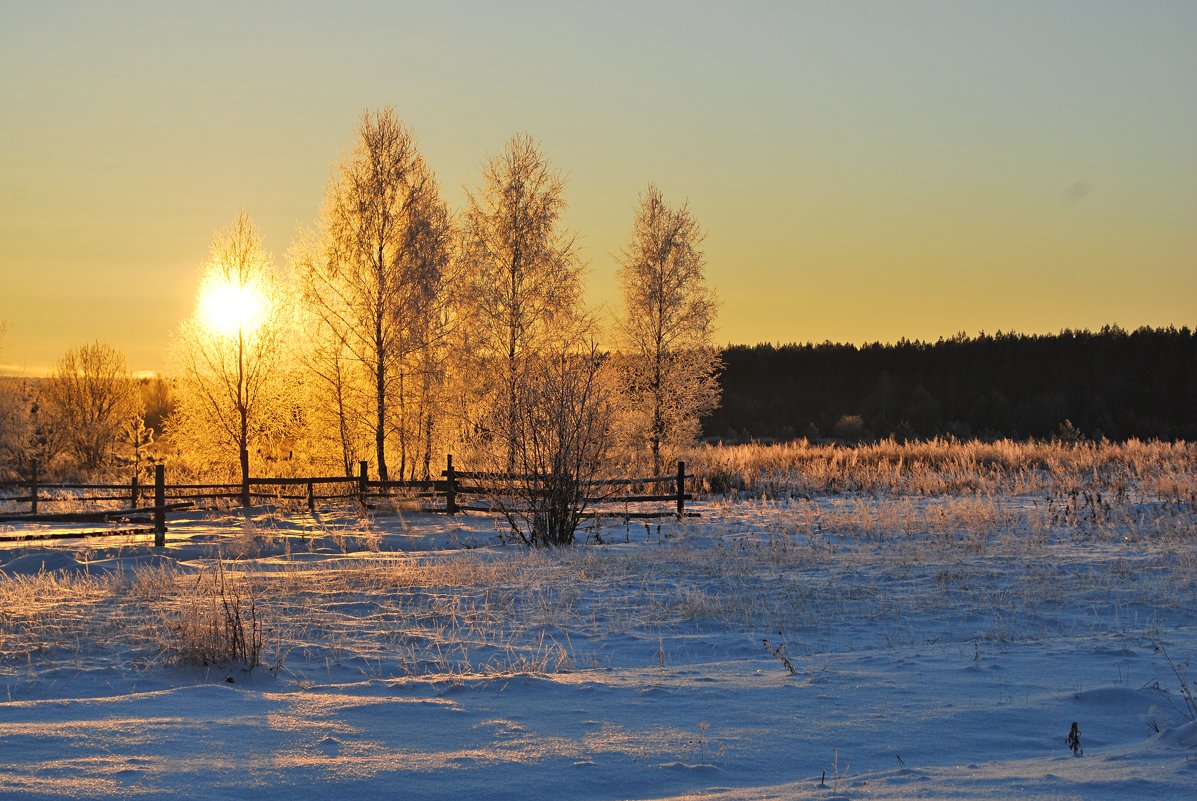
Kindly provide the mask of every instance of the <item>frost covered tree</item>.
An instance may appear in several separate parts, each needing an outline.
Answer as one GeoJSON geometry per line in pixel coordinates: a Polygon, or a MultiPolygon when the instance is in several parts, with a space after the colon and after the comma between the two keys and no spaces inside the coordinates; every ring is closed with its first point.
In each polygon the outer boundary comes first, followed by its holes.
{"type": "Polygon", "coordinates": [[[45,412],[42,382],[29,379],[12,377],[0,379],[0,475],[8,474],[15,477],[30,478],[39,471],[44,475],[59,452],[59,439],[54,428],[54,421],[45,412]]]}
{"type": "MultiPolygon", "coordinates": [[[[383,480],[388,480],[388,434],[400,432],[400,474],[408,461],[406,432],[412,429],[409,409],[412,365],[420,360],[415,355],[431,344],[429,318],[438,315],[445,299],[443,289],[451,259],[452,221],[435,179],[419,152],[414,138],[389,107],[377,113],[364,113],[352,152],[342,161],[326,193],[317,245],[300,266],[307,304],[333,346],[326,354],[323,382],[335,404],[344,400],[347,360],[359,366],[355,378],[368,384],[370,419],[377,471],[383,480]]],[[[350,420],[339,412],[344,444],[348,442],[350,420]]]]}
{"type": "MultiPolygon", "coordinates": [[[[0,375],[0,477],[29,478],[39,470],[45,470],[58,452],[58,443],[52,421],[44,411],[44,382],[22,377],[0,375]]],[[[2,353],[3,337],[7,330],[7,324],[0,320],[0,353],[2,353]]]]}
{"type": "Polygon", "coordinates": [[[289,304],[272,257],[264,250],[260,236],[248,214],[240,212],[228,230],[215,234],[194,314],[183,323],[172,354],[179,373],[176,407],[166,425],[180,450],[216,462],[226,462],[228,453],[236,452],[241,480],[241,503],[249,506],[250,447],[279,439],[292,428],[294,420],[294,376],[287,371],[285,355],[292,324],[289,304]]]}
{"type": "MultiPolygon", "coordinates": [[[[0,476],[19,475],[23,467],[22,460],[23,451],[22,445],[26,438],[25,431],[27,423],[26,382],[14,376],[0,376],[0,476]]],[[[6,321],[0,320],[0,357],[4,354],[4,338],[8,328],[6,321]]]]}
{"type": "Polygon", "coordinates": [[[574,324],[579,303],[582,266],[575,251],[574,236],[559,229],[560,218],[565,206],[563,177],[551,167],[530,134],[514,135],[503,151],[485,164],[480,188],[469,194],[464,225],[463,259],[469,276],[471,304],[466,335],[469,351],[477,360],[473,375],[486,381],[484,403],[502,441],[509,471],[516,462],[520,386],[527,380],[536,357],[563,330],[574,324]]]}
{"type": "Polygon", "coordinates": [[[407,459],[409,479],[432,480],[432,456],[438,444],[443,447],[448,434],[447,425],[452,415],[450,407],[450,360],[452,353],[450,335],[458,325],[457,312],[459,305],[451,294],[420,320],[422,337],[427,344],[414,353],[406,366],[405,374],[411,377],[410,385],[404,387],[405,407],[412,411],[404,416],[405,425],[400,431],[401,461],[410,452],[414,458],[407,459]]]}
{"type": "Polygon", "coordinates": [[[705,278],[705,258],[700,248],[705,235],[685,204],[676,209],[669,206],[656,186],[650,184],[636,211],[630,241],[623,251],[619,273],[624,305],[616,326],[624,391],[622,425],[635,450],[646,448],[651,456],[653,475],[660,475],[664,454],[692,443],[698,435],[700,415],[718,406],[719,390],[716,375],[721,361],[711,342],[717,301],[705,278]]]}
{"type": "Polygon", "coordinates": [[[570,545],[596,490],[593,481],[601,475],[611,444],[613,402],[610,382],[605,379],[605,360],[593,340],[569,335],[547,344],[528,359],[529,371],[516,388],[514,423],[515,458],[500,478],[493,479],[492,503],[505,516],[516,538],[527,545],[570,545]]]}
{"type": "Polygon", "coordinates": [[[353,475],[359,461],[370,453],[369,394],[364,372],[347,345],[348,335],[343,310],[331,302],[333,297],[325,283],[327,276],[324,266],[322,245],[316,232],[308,230],[301,233],[288,254],[293,274],[298,277],[301,301],[300,329],[304,347],[300,355],[304,371],[305,440],[313,450],[318,462],[328,458],[327,454],[336,454],[335,465],[347,476],[353,475]]]}
{"type": "Polygon", "coordinates": [[[347,476],[353,475],[358,462],[369,453],[369,399],[353,356],[345,344],[346,340],[337,320],[320,315],[321,306],[307,299],[302,321],[304,348],[302,358],[305,371],[304,392],[306,439],[317,455],[336,453],[336,467],[347,476]]]}
{"type": "Polygon", "coordinates": [[[46,411],[54,422],[54,429],[63,449],[83,472],[91,473],[107,465],[115,455],[114,450],[122,440],[124,429],[143,413],[140,389],[130,373],[123,353],[112,345],[97,341],[68,350],[59,361],[45,386],[46,411]]]}

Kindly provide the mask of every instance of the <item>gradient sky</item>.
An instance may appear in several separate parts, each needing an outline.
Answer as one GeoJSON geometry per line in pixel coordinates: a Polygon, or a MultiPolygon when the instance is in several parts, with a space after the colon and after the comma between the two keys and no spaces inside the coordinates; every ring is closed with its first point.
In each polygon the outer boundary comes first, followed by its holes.
{"type": "Polygon", "coordinates": [[[362,111],[391,104],[415,134],[450,203],[459,209],[484,160],[517,131],[530,131],[569,180],[567,224],[579,233],[594,303],[614,307],[616,257],[628,234],[638,193],[653,180],[673,203],[687,200],[707,233],[708,276],[722,298],[718,342],[930,339],[965,332],[1197,324],[1197,2],[688,2],[322,3],[0,2],[0,316],[10,327],[0,362],[33,373],[51,366],[68,347],[98,338],[124,349],[134,370],[164,370],[169,337],[189,310],[212,236],[242,207],[251,213],[280,264],[297,227],[313,223],[332,167],[348,146],[362,111]]]}

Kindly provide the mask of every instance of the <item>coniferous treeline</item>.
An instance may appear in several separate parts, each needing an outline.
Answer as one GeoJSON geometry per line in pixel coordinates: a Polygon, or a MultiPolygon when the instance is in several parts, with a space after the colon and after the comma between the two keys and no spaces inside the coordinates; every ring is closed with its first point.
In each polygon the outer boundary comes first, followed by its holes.
{"type": "Polygon", "coordinates": [[[723,351],[722,405],[703,420],[704,436],[713,440],[820,438],[922,437],[937,435],[1026,438],[1064,435],[1121,440],[1129,438],[1197,439],[1197,334],[1188,327],[1134,330],[1106,327],[1097,332],[1066,330],[1054,335],[981,334],[973,338],[961,335],[931,343],[905,341],[859,346],[839,343],[731,346],[723,351]]]}

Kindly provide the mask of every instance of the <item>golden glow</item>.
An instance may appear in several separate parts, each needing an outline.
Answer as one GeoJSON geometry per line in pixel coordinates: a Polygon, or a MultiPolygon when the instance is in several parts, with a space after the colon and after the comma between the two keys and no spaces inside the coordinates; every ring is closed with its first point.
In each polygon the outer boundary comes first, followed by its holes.
{"type": "Polygon", "coordinates": [[[241,4],[237,36],[225,36],[220,5],[73,3],[67,26],[58,3],[0,3],[0,319],[11,324],[0,350],[0,370],[49,373],[66,349],[99,338],[125,350],[131,369],[165,370],[168,334],[195,311],[197,268],[207,257],[208,236],[239,206],[253,211],[267,252],[285,253],[299,225],[315,222],[337,148],[350,145],[361,112],[390,102],[414,133],[450,207],[461,212],[486,160],[516,130],[540,138],[549,163],[570,177],[562,220],[589,264],[587,303],[618,309],[617,260],[628,238],[636,195],[651,180],[674,202],[687,201],[704,230],[709,282],[723,301],[716,323],[719,343],[933,340],[962,331],[1049,333],[1068,327],[1194,325],[1197,290],[1197,157],[1196,49],[1197,3],[1084,3],[820,3],[706,4],[701,14],[678,15],[675,4],[651,4],[633,25],[602,3],[538,4],[502,3],[381,4],[365,27],[339,4],[320,4],[281,23],[274,4],[241,4]],[[457,59],[444,60],[442,39],[421,32],[454,29],[457,59]]]}
{"type": "Polygon", "coordinates": [[[201,289],[198,304],[198,316],[205,328],[215,334],[228,337],[252,333],[262,324],[266,306],[266,299],[260,288],[255,283],[237,284],[220,276],[206,282],[201,289]]]}

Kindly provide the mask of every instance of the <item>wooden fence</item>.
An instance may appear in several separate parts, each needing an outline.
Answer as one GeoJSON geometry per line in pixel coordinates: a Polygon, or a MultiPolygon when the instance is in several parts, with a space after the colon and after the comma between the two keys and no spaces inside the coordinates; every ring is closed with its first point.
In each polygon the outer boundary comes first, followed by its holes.
{"type": "MultiPolygon", "coordinates": [[[[155,480],[152,487],[139,487],[135,477],[129,485],[93,484],[39,484],[36,468],[31,481],[0,483],[0,490],[7,488],[28,489],[29,496],[0,496],[0,501],[27,502],[31,505],[28,513],[0,514],[0,523],[15,522],[105,522],[119,519],[131,523],[144,522],[152,523],[151,529],[131,528],[99,532],[95,534],[153,534],[156,547],[165,546],[166,513],[194,506],[192,501],[167,503],[164,465],[158,464],[154,471],[155,480]],[[130,508],[101,509],[55,513],[39,511],[39,503],[55,502],[94,503],[120,501],[130,501],[130,508]],[[49,492],[60,491],[106,492],[129,491],[121,495],[55,495],[40,496],[43,490],[49,492]],[[145,491],[153,492],[153,505],[138,507],[139,495],[145,491]]],[[[77,533],[51,532],[40,532],[36,534],[0,534],[0,542],[39,539],[71,538],[81,536],[77,533]]]]}
{"type": "MultiPolygon", "coordinates": [[[[599,491],[586,498],[586,505],[596,508],[585,515],[590,517],[602,515],[629,518],[649,518],[675,515],[679,518],[686,516],[685,501],[692,499],[692,495],[686,492],[686,481],[694,477],[686,473],[684,461],[678,461],[676,475],[670,476],[593,480],[584,483],[588,492],[599,491]],[[622,486],[638,489],[662,485],[673,485],[673,493],[649,493],[616,495],[613,488],[622,486]],[[633,512],[626,508],[629,504],[672,503],[676,509],[671,512],[654,511],[646,512],[633,512]],[[614,504],[623,504],[625,508],[621,511],[609,508],[614,504]]],[[[455,470],[451,454],[447,459],[447,468],[441,473],[444,478],[445,512],[451,514],[461,511],[496,512],[493,504],[485,506],[457,500],[459,495],[498,498],[508,494],[527,495],[530,486],[534,487],[550,477],[540,474],[517,474],[459,471],[455,470]]]]}
{"type": "MultiPolygon", "coordinates": [[[[164,465],[158,464],[153,485],[140,484],[135,476],[128,484],[40,483],[35,469],[31,481],[0,482],[0,502],[29,503],[29,512],[0,513],[0,524],[14,522],[152,522],[153,529],[125,529],[95,534],[153,533],[157,547],[165,544],[166,512],[196,507],[203,501],[241,499],[243,484],[166,483],[164,465]],[[45,512],[45,504],[109,504],[124,502],[124,507],[65,512],[45,512]],[[26,491],[23,495],[3,495],[4,490],[26,491]]],[[[462,511],[499,512],[498,505],[470,501],[470,497],[496,499],[510,494],[513,488],[545,479],[544,475],[523,475],[455,470],[451,454],[439,480],[380,481],[369,478],[367,461],[360,462],[358,476],[338,476],[249,479],[251,499],[303,501],[313,513],[319,501],[353,501],[372,509],[379,500],[409,497],[445,500],[442,508],[436,510],[452,515],[462,511]]],[[[631,518],[685,517],[685,502],[692,498],[685,485],[693,476],[686,473],[684,462],[678,461],[676,475],[589,481],[586,517],[605,516],[631,518]],[[672,511],[631,511],[630,506],[651,503],[673,505],[672,511]],[[671,492],[645,491],[663,484],[670,485],[671,492]],[[633,494],[617,495],[616,487],[629,487],[633,494]]],[[[0,542],[32,538],[36,535],[0,535],[0,542]]],[[[37,539],[80,534],[45,534],[37,539]]]]}

